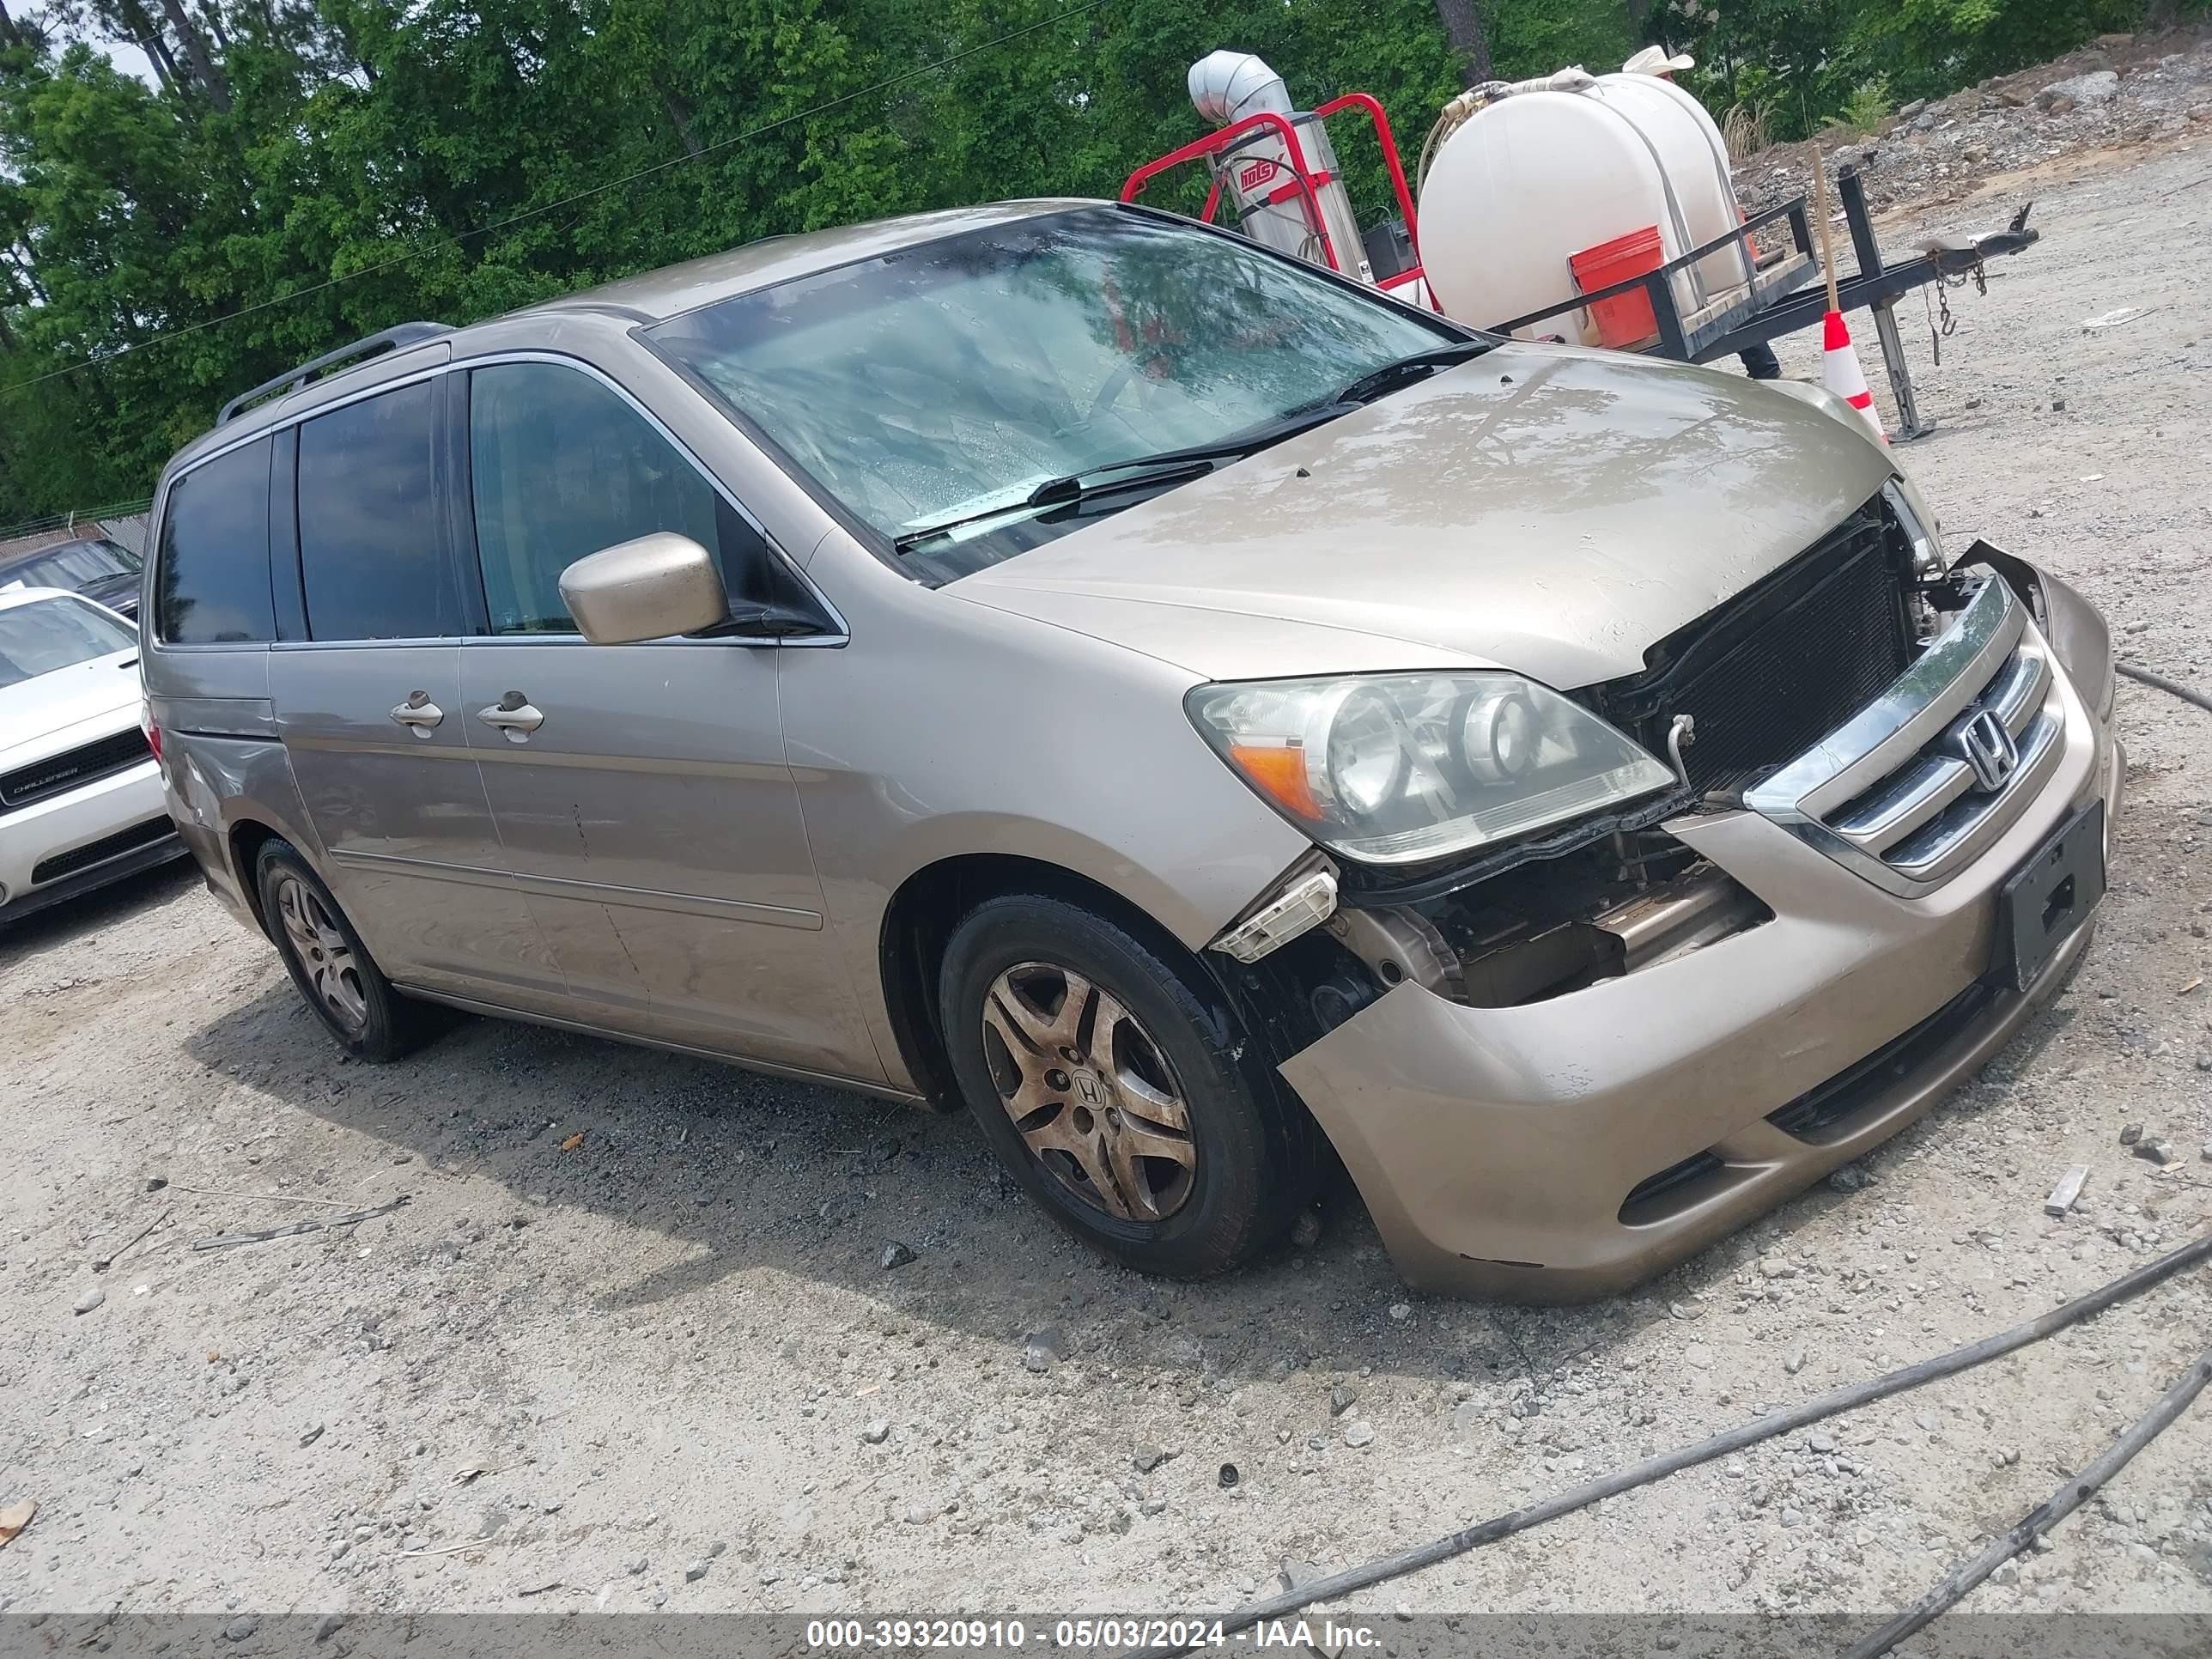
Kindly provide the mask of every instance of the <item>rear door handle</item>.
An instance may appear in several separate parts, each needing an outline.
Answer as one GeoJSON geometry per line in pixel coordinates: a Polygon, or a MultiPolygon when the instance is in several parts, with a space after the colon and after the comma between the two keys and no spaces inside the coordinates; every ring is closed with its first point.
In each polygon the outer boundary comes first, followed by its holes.
{"type": "Polygon", "coordinates": [[[520,691],[508,691],[498,704],[478,710],[477,718],[484,723],[501,731],[509,742],[520,744],[528,742],[528,735],[542,725],[544,718],[542,712],[526,701],[520,691]]]}
{"type": "Polygon", "coordinates": [[[390,719],[410,729],[416,738],[428,740],[444,717],[444,713],[429,697],[428,692],[419,690],[410,693],[407,700],[390,709],[390,719]]]}

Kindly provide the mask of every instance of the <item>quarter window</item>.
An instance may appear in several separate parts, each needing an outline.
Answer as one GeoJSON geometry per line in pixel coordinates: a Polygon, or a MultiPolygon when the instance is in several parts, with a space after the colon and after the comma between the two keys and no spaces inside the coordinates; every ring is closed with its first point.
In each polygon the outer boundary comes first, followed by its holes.
{"type": "Polygon", "coordinates": [[[276,632],[270,575],[270,486],[272,441],[264,438],[210,460],[179,477],[171,487],[163,514],[155,596],[159,638],[173,643],[259,642],[273,640],[276,632]]]}
{"type": "Polygon", "coordinates": [[[559,592],[559,576],[570,563],[601,550],[657,531],[678,532],[701,544],[714,556],[733,600],[765,598],[758,590],[772,578],[766,543],[676,448],[621,397],[582,372],[546,362],[495,364],[472,373],[469,397],[471,485],[478,553],[491,631],[495,634],[575,632],[559,592]]]}
{"type": "Polygon", "coordinates": [[[362,400],[303,422],[300,429],[297,478],[301,571],[310,636],[319,641],[450,637],[460,632],[456,591],[438,525],[433,466],[435,383],[426,380],[362,400]]]}

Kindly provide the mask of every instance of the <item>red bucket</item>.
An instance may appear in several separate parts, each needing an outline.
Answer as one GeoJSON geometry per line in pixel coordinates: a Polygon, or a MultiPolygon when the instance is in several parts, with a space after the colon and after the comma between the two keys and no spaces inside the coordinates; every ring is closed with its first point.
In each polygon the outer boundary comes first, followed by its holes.
{"type": "MultiPolygon", "coordinates": [[[[1570,267],[1580,292],[1596,291],[1657,270],[1662,263],[1663,246],[1659,228],[1655,224],[1570,255],[1570,267]]],[[[1625,349],[1642,344],[1656,336],[1656,323],[1649,294],[1640,290],[1593,302],[1589,307],[1601,345],[1625,349]]]]}

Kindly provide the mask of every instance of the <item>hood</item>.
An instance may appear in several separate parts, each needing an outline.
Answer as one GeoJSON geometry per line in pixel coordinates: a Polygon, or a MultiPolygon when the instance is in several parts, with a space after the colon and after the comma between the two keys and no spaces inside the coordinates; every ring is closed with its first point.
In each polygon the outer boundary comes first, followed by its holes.
{"type": "Polygon", "coordinates": [[[141,690],[136,647],[0,687],[0,770],[12,769],[138,725],[141,690]]]}
{"type": "Polygon", "coordinates": [[[1509,344],[1205,477],[949,585],[947,592],[1121,643],[1213,679],[1472,665],[1508,667],[1565,690],[1639,672],[1647,647],[1799,554],[1876,495],[1892,471],[1887,456],[1856,426],[1747,379],[1620,354],[1509,344]]]}

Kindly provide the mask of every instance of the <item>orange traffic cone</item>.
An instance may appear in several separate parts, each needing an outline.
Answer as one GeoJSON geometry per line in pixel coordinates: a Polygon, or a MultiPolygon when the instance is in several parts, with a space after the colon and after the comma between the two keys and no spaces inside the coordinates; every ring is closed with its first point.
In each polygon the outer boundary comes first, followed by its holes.
{"type": "Polygon", "coordinates": [[[1826,313],[1821,380],[1824,387],[1839,396],[1857,410],[1876,437],[1886,444],[1888,441],[1841,312],[1831,310],[1826,313]]]}

